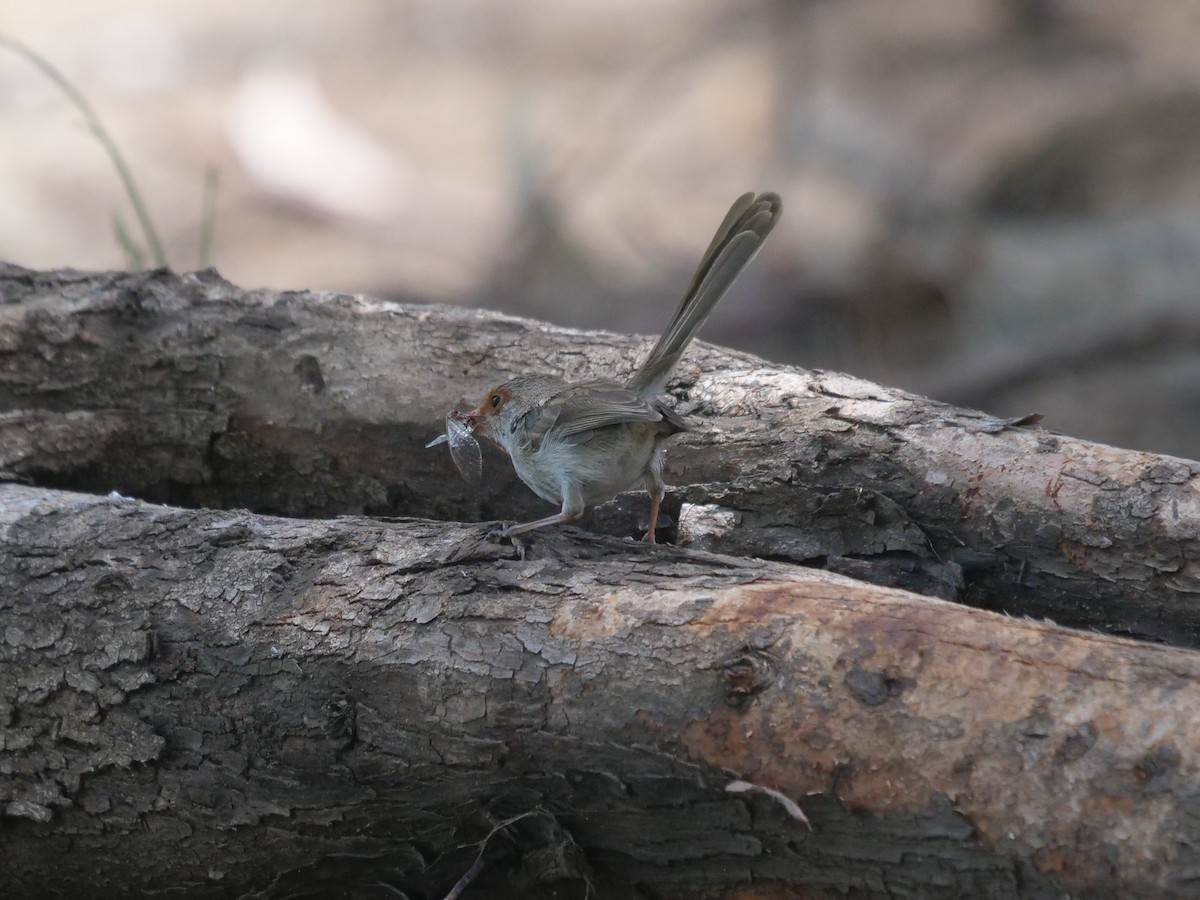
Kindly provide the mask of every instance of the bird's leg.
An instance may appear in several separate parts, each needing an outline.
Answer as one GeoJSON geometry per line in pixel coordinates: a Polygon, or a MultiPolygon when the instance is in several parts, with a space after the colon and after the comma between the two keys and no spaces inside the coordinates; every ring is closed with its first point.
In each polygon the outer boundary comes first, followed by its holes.
{"type": "Polygon", "coordinates": [[[500,530],[497,536],[505,538],[510,538],[523,533],[546,526],[569,522],[581,516],[585,509],[583,499],[575,485],[569,485],[564,489],[562,507],[560,512],[531,522],[516,524],[500,530]]]}
{"type": "Polygon", "coordinates": [[[565,523],[578,518],[582,511],[578,512],[571,512],[564,510],[558,513],[533,521],[507,527],[499,531],[499,537],[510,538],[520,534],[546,526],[565,523]]]}
{"type": "Polygon", "coordinates": [[[657,478],[646,478],[646,486],[650,496],[650,508],[648,529],[642,540],[651,544],[656,543],[655,533],[660,506],[665,492],[664,484],[657,478]]]}

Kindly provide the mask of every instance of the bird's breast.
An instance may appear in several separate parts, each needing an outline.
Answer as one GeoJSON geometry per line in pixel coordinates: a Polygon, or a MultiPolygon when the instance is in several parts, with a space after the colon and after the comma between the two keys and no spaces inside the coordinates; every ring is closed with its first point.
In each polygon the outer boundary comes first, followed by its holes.
{"type": "Polygon", "coordinates": [[[548,433],[536,449],[513,447],[512,457],[515,470],[522,481],[541,497],[552,502],[561,502],[567,481],[577,486],[587,506],[604,502],[622,492],[640,487],[649,471],[658,443],[662,438],[657,423],[631,423],[607,426],[582,434],[561,438],[548,433]]]}

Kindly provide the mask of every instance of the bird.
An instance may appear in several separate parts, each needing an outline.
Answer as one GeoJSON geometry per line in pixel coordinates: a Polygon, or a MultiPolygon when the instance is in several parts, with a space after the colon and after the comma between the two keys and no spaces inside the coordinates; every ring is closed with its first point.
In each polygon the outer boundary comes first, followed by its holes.
{"type": "Polygon", "coordinates": [[[550,374],[525,374],[514,377],[488,392],[478,406],[461,419],[471,434],[486,438],[507,453],[518,477],[542,499],[561,505],[559,513],[498,529],[492,533],[504,539],[578,518],[587,508],[642,486],[650,495],[649,525],[643,540],[652,544],[665,488],[663,477],[665,441],[689,427],[661,396],[684,351],[722,297],[757,254],[780,217],[783,205],[777,193],[751,193],[739,196],[725,216],[661,336],[627,383],[601,378],[572,383],[550,374]]]}

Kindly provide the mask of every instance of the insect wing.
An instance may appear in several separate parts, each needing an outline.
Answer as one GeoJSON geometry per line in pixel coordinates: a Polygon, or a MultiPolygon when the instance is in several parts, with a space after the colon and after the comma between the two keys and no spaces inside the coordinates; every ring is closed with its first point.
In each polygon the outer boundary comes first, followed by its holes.
{"type": "Polygon", "coordinates": [[[447,416],[446,425],[447,429],[446,434],[452,459],[456,467],[465,479],[472,484],[479,484],[482,479],[482,457],[480,447],[471,430],[460,418],[455,418],[452,414],[447,416]]]}

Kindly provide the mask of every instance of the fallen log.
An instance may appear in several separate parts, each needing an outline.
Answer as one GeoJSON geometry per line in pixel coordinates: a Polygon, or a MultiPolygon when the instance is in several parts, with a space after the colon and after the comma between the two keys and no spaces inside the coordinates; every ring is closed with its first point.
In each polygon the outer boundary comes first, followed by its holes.
{"type": "MultiPolygon", "coordinates": [[[[399,304],[344,295],[239,290],[214,274],[34,272],[5,265],[0,270],[0,477],[75,490],[120,492],[179,505],[305,516],[364,513],[463,520],[531,518],[547,512],[497,455],[486,458],[484,489],[472,490],[455,475],[444,453],[423,450],[449,407],[474,405],[487,387],[515,373],[536,369],[573,378],[628,372],[648,342],[605,333],[577,332],[479,311],[399,304]]],[[[1064,624],[1187,646],[1200,646],[1200,463],[1098,445],[955,408],[841,375],[774,366],[748,356],[701,345],[690,349],[671,388],[693,428],[669,454],[667,511],[679,520],[679,542],[717,552],[804,563],[989,609],[1052,619],[1064,624]]],[[[601,508],[587,525],[616,534],[636,532],[645,498],[601,508]]]]}
{"type": "Polygon", "coordinates": [[[0,810],[3,814],[0,889],[4,896],[444,896],[460,883],[487,897],[745,897],[806,896],[905,897],[1177,897],[1194,891],[1198,857],[1200,659],[1196,653],[1006,617],[809,569],[559,530],[542,535],[523,561],[512,547],[483,540],[484,528],[419,520],[267,518],[242,511],[191,510],[9,484],[0,486],[0,810]]]}

